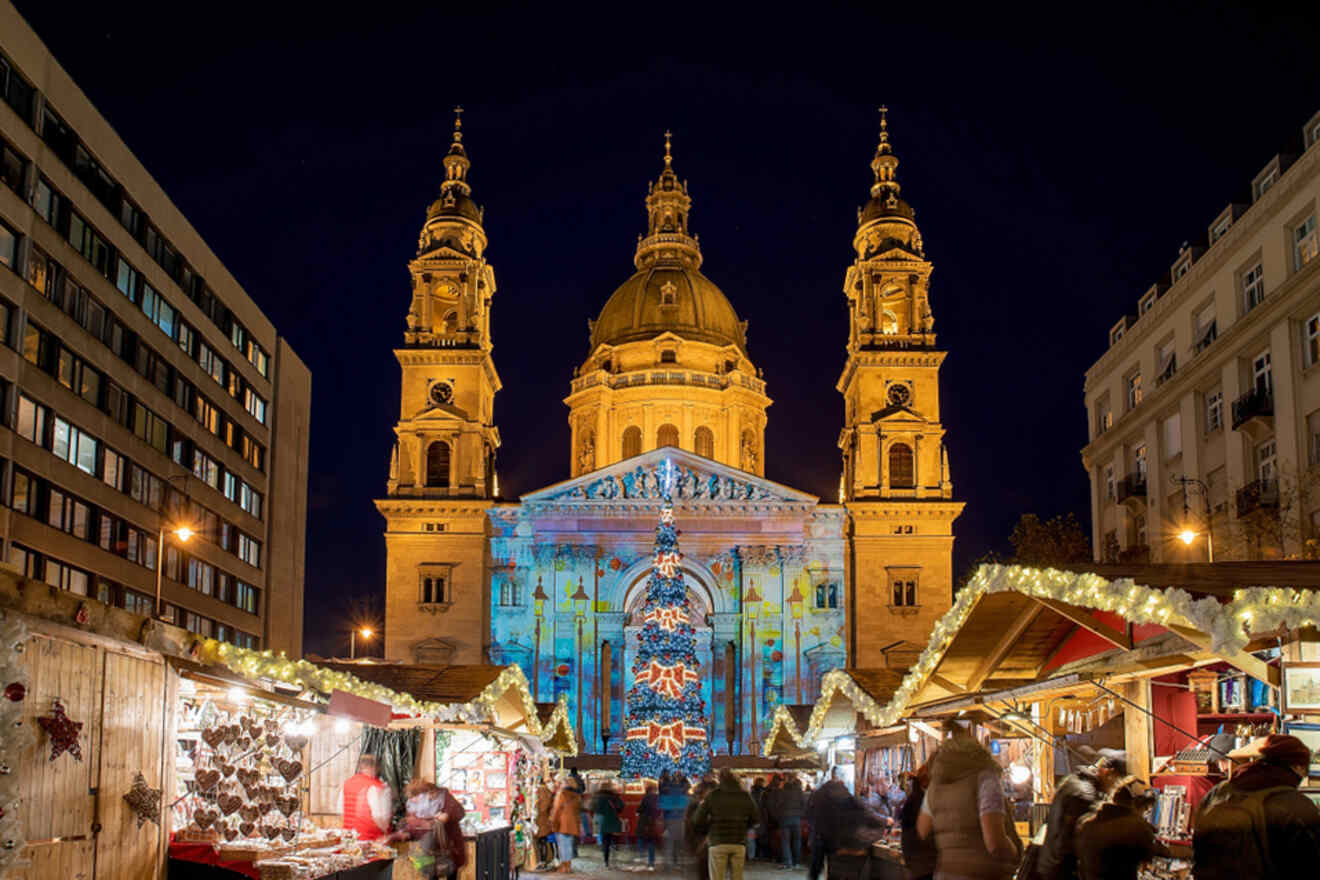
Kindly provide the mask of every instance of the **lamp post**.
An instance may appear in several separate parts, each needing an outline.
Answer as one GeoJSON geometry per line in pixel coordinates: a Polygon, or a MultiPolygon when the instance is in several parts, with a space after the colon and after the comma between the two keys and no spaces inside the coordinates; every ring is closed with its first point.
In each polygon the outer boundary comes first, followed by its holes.
{"type": "MultiPolygon", "coordinates": [[[[157,549],[155,597],[155,617],[159,620],[162,616],[162,595],[163,571],[165,560],[165,546],[167,530],[163,513],[160,520],[157,549]]],[[[194,534],[193,530],[188,525],[179,525],[168,531],[182,544],[187,542],[194,534]]]]}
{"type": "Polygon", "coordinates": [[[1213,551],[1212,516],[1209,500],[1209,487],[1199,479],[1183,475],[1171,476],[1172,483],[1181,485],[1183,492],[1183,518],[1184,526],[1177,536],[1186,546],[1191,546],[1197,536],[1197,532],[1191,527],[1189,507],[1187,501],[1187,494],[1190,486],[1202,496],[1205,506],[1205,515],[1207,554],[1207,562],[1213,564],[1214,560],[1213,551]]]}
{"type": "Polygon", "coordinates": [[[550,598],[543,588],[542,577],[538,574],[538,581],[533,596],[534,603],[535,631],[534,657],[532,683],[534,701],[539,699],[540,657],[542,620],[546,601],[550,598]]]}
{"type": "Polygon", "coordinates": [[[751,705],[752,739],[751,751],[755,751],[755,741],[758,737],[759,727],[757,712],[756,657],[758,647],[755,622],[760,610],[760,605],[763,599],[757,590],[753,579],[750,589],[743,597],[743,609],[748,621],[749,647],[748,651],[751,705]]]}
{"type": "Polygon", "coordinates": [[[577,589],[570,597],[573,602],[575,612],[577,651],[576,666],[577,676],[576,727],[580,748],[584,741],[582,731],[583,693],[583,650],[582,641],[586,607],[591,597],[584,591],[583,580],[581,578],[577,589]]]}
{"type": "Polygon", "coordinates": [[[351,630],[350,637],[350,659],[355,659],[355,651],[356,639],[360,632],[364,640],[369,640],[374,634],[372,629],[365,627],[361,628],[355,627],[351,630]]]}

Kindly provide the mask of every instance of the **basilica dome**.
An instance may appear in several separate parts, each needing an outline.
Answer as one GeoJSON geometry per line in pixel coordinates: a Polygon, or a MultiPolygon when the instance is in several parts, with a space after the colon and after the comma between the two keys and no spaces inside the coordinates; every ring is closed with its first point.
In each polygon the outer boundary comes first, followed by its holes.
{"type": "Polygon", "coordinates": [[[612,294],[592,327],[591,344],[593,350],[600,345],[615,345],[652,338],[664,332],[672,332],[686,339],[722,346],[735,345],[745,353],[746,345],[744,327],[726,296],[719,288],[696,269],[677,264],[667,265],[662,261],[638,271],[612,294]]]}

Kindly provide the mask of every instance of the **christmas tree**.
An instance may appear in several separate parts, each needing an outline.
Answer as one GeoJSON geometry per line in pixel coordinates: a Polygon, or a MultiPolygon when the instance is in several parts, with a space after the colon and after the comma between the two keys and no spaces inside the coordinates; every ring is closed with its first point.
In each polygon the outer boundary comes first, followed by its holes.
{"type": "Polygon", "coordinates": [[[680,567],[681,558],[670,495],[674,477],[672,462],[666,462],[661,478],[665,491],[664,506],[656,532],[655,555],[643,608],[639,650],[632,666],[633,682],[628,692],[622,771],[624,777],[657,779],[664,771],[677,772],[687,777],[702,775],[710,768],[710,757],[704,701],[702,697],[691,608],[680,567]]]}

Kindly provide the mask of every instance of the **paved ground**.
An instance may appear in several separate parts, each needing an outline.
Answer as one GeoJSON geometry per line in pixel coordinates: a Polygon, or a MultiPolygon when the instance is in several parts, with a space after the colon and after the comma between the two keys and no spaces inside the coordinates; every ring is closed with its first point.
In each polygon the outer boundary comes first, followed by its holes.
{"type": "MultiPolygon", "coordinates": [[[[692,875],[666,870],[658,852],[656,869],[653,873],[646,870],[646,855],[638,853],[635,847],[629,846],[611,849],[611,865],[607,868],[603,863],[599,847],[584,845],[579,848],[579,857],[573,859],[573,874],[559,874],[555,872],[539,873],[525,870],[521,872],[524,877],[551,880],[557,878],[589,877],[598,880],[624,880],[638,880],[638,876],[675,879],[692,875]]],[[[781,869],[776,863],[761,861],[747,861],[743,873],[744,880],[802,880],[806,873],[805,868],[790,870],[781,869]]]]}

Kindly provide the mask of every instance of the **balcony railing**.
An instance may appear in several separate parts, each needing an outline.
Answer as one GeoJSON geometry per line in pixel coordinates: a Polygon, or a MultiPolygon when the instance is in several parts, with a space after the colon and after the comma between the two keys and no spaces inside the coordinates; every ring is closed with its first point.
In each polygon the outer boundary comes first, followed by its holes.
{"type": "Polygon", "coordinates": [[[1279,505],[1279,489],[1277,480],[1263,480],[1254,481],[1242,487],[1236,494],[1236,504],[1237,516],[1240,518],[1258,510],[1277,509],[1279,505]]]}
{"type": "Polygon", "coordinates": [[[1274,416],[1272,390],[1258,388],[1252,390],[1238,398],[1233,404],[1233,429],[1237,429],[1253,418],[1274,416]]]}
{"type": "Polygon", "coordinates": [[[1147,481],[1145,473],[1134,472],[1118,482],[1116,489],[1116,500],[1120,503],[1130,498],[1139,498],[1144,500],[1147,496],[1147,481]]]}

